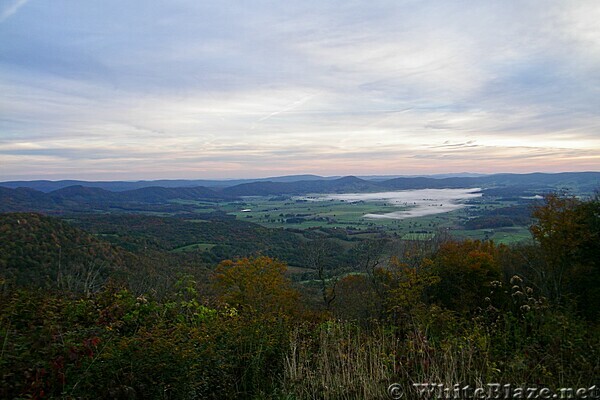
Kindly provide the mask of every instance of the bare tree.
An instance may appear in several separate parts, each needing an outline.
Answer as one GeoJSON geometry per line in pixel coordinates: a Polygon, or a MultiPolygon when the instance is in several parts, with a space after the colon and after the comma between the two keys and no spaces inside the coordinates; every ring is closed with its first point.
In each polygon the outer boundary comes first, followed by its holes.
{"type": "Polygon", "coordinates": [[[103,263],[97,262],[89,262],[84,264],[75,264],[67,267],[63,266],[57,278],[57,286],[61,289],[72,292],[82,293],[87,297],[96,292],[103,286],[106,280],[105,275],[106,267],[103,263]]]}
{"type": "Polygon", "coordinates": [[[305,253],[306,267],[316,272],[321,286],[322,299],[325,307],[329,310],[336,296],[335,290],[337,283],[337,278],[331,274],[327,266],[330,261],[331,254],[335,251],[335,247],[331,241],[316,239],[305,244],[303,249],[305,253]]]}
{"type": "Polygon", "coordinates": [[[383,310],[382,306],[384,301],[386,288],[384,283],[381,279],[382,275],[377,273],[377,269],[386,266],[389,260],[389,253],[390,239],[377,239],[365,240],[352,249],[351,253],[353,257],[354,265],[354,269],[365,272],[368,277],[374,292],[378,299],[379,316],[383,316],[383,310]]]}

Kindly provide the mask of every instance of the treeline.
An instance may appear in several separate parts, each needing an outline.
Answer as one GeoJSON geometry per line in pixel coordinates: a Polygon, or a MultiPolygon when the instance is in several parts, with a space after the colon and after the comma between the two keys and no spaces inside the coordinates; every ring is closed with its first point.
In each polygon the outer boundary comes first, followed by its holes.
{"type": "MultiPolygon", "coordinates": [[[[183,272],[194,275],[199,281],[205,279],[206,269],[211,269],[222,260],[254,256],[259,254],[279,259],[295,267],[305,267],[307,263],[306,253],[313,250],[313,243],[328,242],[327,261],[328,274],[337,275],[355,270],[353,249],[361,240],[348,236],[345,230],[324,228],[303,230],[271,229],[224,214],[215,212],[175,217],[165,217],[136,214],[126,215],[104,214],[71,214],[62,219],[34,213],[0,213],[0,266],[6,267],[4,274],[12,284],[20,285],[26,283],[46,288],[56,288],[60,265],[64,276],[73,268],[100,268],[102,279],[117,278],[129,286],[135,284],[138,289],[145,291],[156,288],[144,282],[157,274],[169,281],[161,284],[163,293],[165,287],[174,284],[176,274],[183,272]]],[[[314,270],[306,269],[293,275],[294,280],[310,280],[316,277],[314,270]]]]}
{"type": "Polygon", "coordinates": [[[496,382],[543,387],[590,387],[600,379],[600,334],[598,322],[600,306],[600,200],[584,201],[551,195],[533,214],[536,222],[530,227],[536,243],[517,247],[499,246],[491,242],[449,240],[442,237],[432,241],[396,242],[381,240],[365,241],[351,251],[355,270],[341,275],[331,263],[332,248],[328,241],[307,242],[303,246],[306,267],[314,272],[313,292],[287,278],[286,264],[264,255],[223,261],[200,282],[190,275],[181,275],[166,295],[159,297],[129,286],[126,281],[111,279],[94,291],[43,290],[10,285],[5,276],[0,299],[0,398],[132,399],[261,398],[286,399],[385,399],[388,385],[396,381],[408,387],[414,382],[472,385],[496,382]]]}
{"type": "Polygon", "coordinates": [[[210,244],[215,246],[202,255],[205,263],[215,264],[226,258],[249,256],[258,253],[287,260],[289,263],[298,265],[301,261],[302,255],[299,249],[301,242],[297,235],[283,230],[276,230],[240,220],[228,215],[216,213],[208,213],[182,217],[159,217],[143,215],[130,215],[126,216],[93,214],[76,216],[72,223],[88,232],[102,236],[105,240],[134,252],[139,252],[150,248],[159,251],[173,251],[183,247],[195,244],[210,244]]]}
{"type": "Polygon", "coordinates": [[[0,187],[0,212],[38,211],[49,212],[60,214],[67,212],[88,212],[89,210],[119,212],[192,212],[202,206],[172,202],[174,200],[215,202],[219,200],[234,200],[235,198],[222,194],[218,194],[212,190],[204,187],[183,187],[179,188],[149,187],[131,190],[115,192],[99,188],[77,185],[62,188],[48,193],[23,187],[12,189],[0,187]]]}
{"type": "Polygon", "coordinates": [[[481,211],[479,215],[466,221],[463,226],[467,229],[491,229],[503,227],[518,226],[528,226],[531,222],[531,218],[532,206],[528,204],[524,205],[517,205],[489,210],[481,211]]]}

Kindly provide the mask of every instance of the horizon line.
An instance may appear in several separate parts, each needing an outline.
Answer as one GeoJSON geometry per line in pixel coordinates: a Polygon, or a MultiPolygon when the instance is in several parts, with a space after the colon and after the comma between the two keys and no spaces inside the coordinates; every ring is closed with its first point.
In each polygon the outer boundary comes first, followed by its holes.
{"type": "MultiPolygon", "coordinates": [[[[379,177],[383,178],[390,177],[390,179],[405,177],[410,178],[444,176],[451,177],[460,177],[460,175],[475,175],[469,177],[500,175],[521,175],[542,174],[551,175],[573,173],[600,173],[600,170],[587,170],[583,171],[570,171],[548,172],[539,171],[527,172],[495,172],[489,173],[467,172],[457,172],[421,174],[371,174],[367,175],[361,174],[334,175],[301,174],[279,175],[273,175],[261,177],[257,177],[245,178],[241,177],[227,178],[167,178],[145,179],[129,179],[95,180],[73,178],[51,179],[20,179],[0,180],[0,183],[23,182],[53,182],[76,181],[93,183],[108,182],[121,182],[134,183],[145,182],[168,181],[237,181],[262,180],[297,177],[304,177],[309,176],[326,179],[344,178],[349,177],[366,178],[379,177]]],[[[466,178],[470,176],[462,176],[466,178]]]]}

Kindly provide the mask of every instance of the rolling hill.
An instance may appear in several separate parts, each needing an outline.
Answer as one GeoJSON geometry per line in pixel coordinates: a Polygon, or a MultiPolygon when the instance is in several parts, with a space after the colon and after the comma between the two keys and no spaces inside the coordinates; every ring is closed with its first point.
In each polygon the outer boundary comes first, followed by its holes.
{"type": "Polygon", "coordinates": [[[216,192],[204,187],[165,188],[161,187],[151,187],[119,192],[114,192],[98,188],[77,185],[63,188],[47,193],[27,188],[20,188],[12,189],[0,187],[0,212],[34,211],[53,212],[125,209],[139,210],[145,206],[152,206],[168,204],[172,208],[184,210],[186,206],[173,204],[169,202],[176,199],[201,201],[229,200],[233,198],[225,194],[216,192]]]}
{"type": "MultiPolygon", "coordinates": [[[[60,188],[46,193],[26,187],[10,188],[0,186],[0,212],[31,211],[56,212],[77,212],[94,210],[107,211],[121,210],[126,211],[181,212],[190,211],[189,206],[181,203],[176,204],[172,200],[205,201],[214,202],[235,200],[245,196],[261,196],[300,195],[314,193],[343,193],[389,191],[399,190],[457,188],[484,188],[484,193],[502,196],[520,196],[528,194],[565,190],[580,194],[592,194],[600,188],[600,172],[573,172],[550,174],[541,173],[523,174],[504,174],[439,178],[427,177],[402,177],[379,181],[367,180],[352,176],[332,179],[312,176],[281,177],[276,180],[265,180],[242,183],[233,186],[208,188],[203,186],[166,187],[157,185],[128,190],[113,191],[91,186],[87,183],[60,188]]],[[[118,186],[123,182],[112,182],[118,186]]],[[[109,186],[110,182],[103,182],[109,186]]]]}
{"type": "Polygon", "coordinates": [[[382,189],[379,184],[361,179],[353,176],[346,177],[330,180],[317,180],[290,182],[256,182],[237,185],[232,187],[225,188],[220,192],[231,196],[256,196],[279,195],[294,195],[312,193],[320,193],[363,192],[374,191],[382,189]]]}
{"type": "Polygon", "coordinates": [[[40,286],[56,282],[62,269],[63,271],[75,266],[98,265],[103,270],[110,268],[120,267],[126,264],[133,265],[134,256],[94,236],[59,219],[34,213],[7,213],[0,215],[0,265],[1,275],[18,284],[24,282],[35,283],[40,286]]]}
{"type": "Polygon", "coordinates": [[[290,182],[316,180],[329,180],[338,178],[340,177],[325,177],[308,174],[302,175],[294,175],[253,179],[195,180],[180,179],[172,180],[165,179],[161,180],[123,181],[98,181],[64,180],[55,181],[45,180],[19,181],[12,181],[0,182],[0,187],[11,188],[28,188],[47,193],[72,186],[83,186],[93,188],[98,188],[115,192],[119,192],[152,187],[174,188],[195,187],[224,188],[252,182],[290,182]]]}

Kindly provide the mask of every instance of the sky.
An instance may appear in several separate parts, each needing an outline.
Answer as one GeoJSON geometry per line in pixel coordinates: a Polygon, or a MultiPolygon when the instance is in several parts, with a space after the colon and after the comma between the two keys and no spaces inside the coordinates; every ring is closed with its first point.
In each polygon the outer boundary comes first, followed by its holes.
{"type": "Polygon", "coordinates": [[[0,180],[30,179],[85,179],[90,180],[196,178],[249,178],[306,173],[324,175],[404,175],[469,172],[599,171],[600,163],[600,0],[485,0],[296,1],[100,0],[0,0],[0,180]]]}

